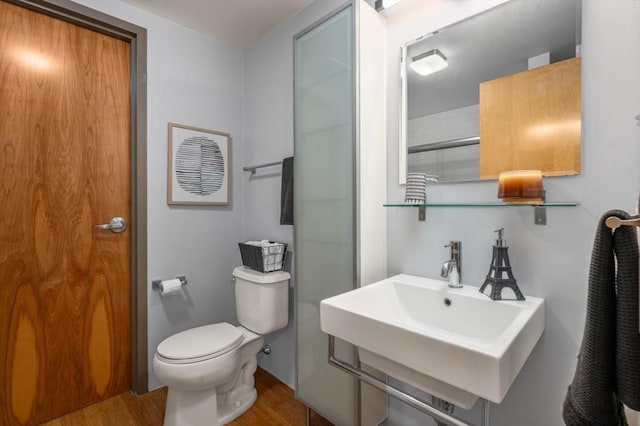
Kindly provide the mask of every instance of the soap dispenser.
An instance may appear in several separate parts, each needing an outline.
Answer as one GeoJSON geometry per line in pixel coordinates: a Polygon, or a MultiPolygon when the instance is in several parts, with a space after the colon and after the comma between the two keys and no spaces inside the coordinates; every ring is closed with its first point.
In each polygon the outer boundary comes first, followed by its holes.
{"type": "Polygon", "coordinates": [[[513,292],[517,300],[526,300],[517,285],[516,280],[513,275],[508,255],[508,249],[506,242],[503,238],[504,228],[493,231],[498,233],[498,238],[493,248],[493,254],[491,264],[486,278],[479,291],[488,296],[493,300],[504,300],[502,296],[502,290],[506,287],[510,288],[513,292]]]}

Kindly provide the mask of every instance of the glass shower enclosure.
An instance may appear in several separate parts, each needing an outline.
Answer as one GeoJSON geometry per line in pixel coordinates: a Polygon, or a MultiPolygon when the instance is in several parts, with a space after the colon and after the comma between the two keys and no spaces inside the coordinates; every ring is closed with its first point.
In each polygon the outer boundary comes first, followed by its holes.
{"type": "MultiPolygon", "coordinates": [[[[353,289],[356,281],[355,212],[355,122],[354,45],[353,5],[349,4],[297,35],[294,40],[295,154],[294,182],[295,240],[296,253],[295,260],[297,338],[296,396],[333,423],[345,426],[358,424],[357,399],[358,386],[353,378],[327,363],[328,338],[320,329],[319,303],[323,299],[353,289]]],[[[354,347],[343,342],[337,342],[336,353],[342,359],[354,361],[354,347]]]]}

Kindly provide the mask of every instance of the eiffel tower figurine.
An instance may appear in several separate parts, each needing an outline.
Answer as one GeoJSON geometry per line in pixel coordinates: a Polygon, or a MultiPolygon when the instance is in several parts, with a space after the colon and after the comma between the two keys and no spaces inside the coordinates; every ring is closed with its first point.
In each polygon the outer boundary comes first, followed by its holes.
{"type": "Polygon", "coordinates": [[[493,248],[493,255],[489,271],[485,280],[479,291],[488,296],[493,300],[506,300],[502,298],[502,290],[506,287],[510,288],[513,292],[517,300],[526,300],[518,287],[515,279],[513,275],[508,255],[508,248],[503,238],[504,227],[494,231],[498,233],[498,238],[493,248]],[[490,288],[490,292],[484,292],[488,285],[490,288]],[[506,278],[503,277],[506,273],[506,278]]]}

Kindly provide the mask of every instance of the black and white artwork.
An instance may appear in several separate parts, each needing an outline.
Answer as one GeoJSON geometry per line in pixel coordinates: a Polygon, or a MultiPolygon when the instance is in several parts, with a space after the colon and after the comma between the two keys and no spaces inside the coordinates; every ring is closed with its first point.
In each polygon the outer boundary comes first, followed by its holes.
{"type": "Polygon", "coordinates": [[[168,204],[217,205],[225,205],[229,204],[230,172],[230,135],[226,133],[169,123],[169,165],[168,204]]]}

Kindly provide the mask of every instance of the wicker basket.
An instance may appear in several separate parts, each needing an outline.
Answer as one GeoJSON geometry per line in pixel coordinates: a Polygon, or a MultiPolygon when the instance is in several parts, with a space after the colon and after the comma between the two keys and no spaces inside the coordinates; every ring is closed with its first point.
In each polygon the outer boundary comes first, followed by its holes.
{"type": "Polygon", "coordinates": [[[264,247],[243,243],[238,243],[242,259],[244,265],[260,272],[271,272],[281,270],[283,269],[286,257],[287,244],[270,241],[271,245],[264,247]]]}

